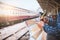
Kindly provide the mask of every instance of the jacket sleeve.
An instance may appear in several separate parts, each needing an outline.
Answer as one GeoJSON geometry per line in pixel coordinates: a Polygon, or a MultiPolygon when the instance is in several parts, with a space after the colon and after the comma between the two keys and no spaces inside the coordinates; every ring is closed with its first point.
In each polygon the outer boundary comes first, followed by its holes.
{"type": "Polygon", "coordinates": [[[43,28],[46,33],[48,32],[48,25],[46,24],[44,24],[43,28]]]}

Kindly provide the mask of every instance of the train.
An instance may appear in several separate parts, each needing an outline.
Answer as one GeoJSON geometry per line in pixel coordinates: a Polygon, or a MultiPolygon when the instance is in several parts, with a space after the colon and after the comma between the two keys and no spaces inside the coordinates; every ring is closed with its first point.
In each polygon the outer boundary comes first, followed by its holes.
{"type": "Polygon", "coordinates": [[[26,20],[28,20],[34,18],[39,17],[39,14],[36,13],[32,11],[21,8],[20,8],[13,6],[0,2],[0,28],[1,28],[12,25],[18,23],[22,22],[26,20]]]}

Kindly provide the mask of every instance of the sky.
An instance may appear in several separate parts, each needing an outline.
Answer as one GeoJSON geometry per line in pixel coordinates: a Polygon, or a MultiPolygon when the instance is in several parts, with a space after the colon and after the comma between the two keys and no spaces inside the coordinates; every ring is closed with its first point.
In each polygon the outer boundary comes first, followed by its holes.
{"type": "Polygon", "coordinates": [[[33,11],[37,11],[38,9],[39,7],[41,12],[42,10],[40,6],[37,1],[38,0],[0,0],[0,1],[8,4],[11,5],[21,8],[33,11]]]}

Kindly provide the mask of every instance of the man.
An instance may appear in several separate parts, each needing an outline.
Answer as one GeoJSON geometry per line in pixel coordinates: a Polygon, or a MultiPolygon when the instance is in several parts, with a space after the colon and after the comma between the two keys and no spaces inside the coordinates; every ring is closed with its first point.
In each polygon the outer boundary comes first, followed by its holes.
{"type": "Polygon", "coordinates": [[[56,15],[53,15],[51,19],[51,21],[49,18],[45,17],[44,20],[44,27],[43,28],[44,30],[47,34],[47,40],[60,40],[60,34],[59,27],[60,25],[57,23],[57,19],[56,15]],[[50,24],[49,25],[49,23],[50,23],[50,24]],[[59,26],[58,26],[58,25],[59,25],[59,26]]]}

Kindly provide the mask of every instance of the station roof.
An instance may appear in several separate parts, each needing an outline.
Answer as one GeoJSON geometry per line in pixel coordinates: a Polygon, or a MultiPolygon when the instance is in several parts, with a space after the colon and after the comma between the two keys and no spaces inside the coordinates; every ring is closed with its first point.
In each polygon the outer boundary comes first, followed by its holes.
{"type": "Polygon", "coordinates": [[[43,10],[46,10],[48,12],[54,9],[59,8],[60,8],[60,0],[37,0],[43,10]]]}
{"type": "Polygon", "coordinates": [[[60,4],[60,0],[55,0],[55,2],[58,2],[56,3],[60,4]]]}

